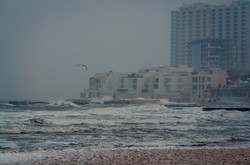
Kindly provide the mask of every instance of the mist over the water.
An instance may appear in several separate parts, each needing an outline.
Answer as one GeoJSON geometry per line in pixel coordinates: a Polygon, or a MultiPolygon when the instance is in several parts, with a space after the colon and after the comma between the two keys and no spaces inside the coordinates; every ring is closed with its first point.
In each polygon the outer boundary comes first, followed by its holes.
{"type": "Polygon", "coordinates": [[[116,72],[125,72],[130,73],[142,68],[148,68],[154,66],[170,65],[170,18],[172,10],[176,10],[184,3],[202,2],[212,4],[229,4],[232,0],[180,0],[176,1],[170,0],[128,0],[124,1],[116,0],[107,0],[103,1],[89,0],[75,0],[71,1],[65,0],[10,0],[1,0],[0,3],[0,73],[1,78],[0,87],[0,99],[31,99],[35,100],[40,99],[50,99],[79,98],[79,94],[84,88],[88,88],[88,79],[96,73],[112,70],[116,72]],[[81,68],[75,67],[79,62],[88,65],[89,70],[86,71],[81,68]]]}

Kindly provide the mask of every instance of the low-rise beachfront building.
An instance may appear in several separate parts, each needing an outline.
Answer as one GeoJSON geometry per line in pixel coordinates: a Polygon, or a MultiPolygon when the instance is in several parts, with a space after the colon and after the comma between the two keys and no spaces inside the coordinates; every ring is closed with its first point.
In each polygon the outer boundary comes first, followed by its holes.
{"type": "Polygon", "coordinates": [[[223,103],[239,103],[250,104],[250,87],[236,86],[228,86],[224,87],[219,87],[211,88],[211,97],[215,99],[215,101],[217,101],[223,103]]]}
{"type": "Polygon", "coordinates": [[[192,95],[197,95],[198,97],[206,95],[210,95],[209,94],[211,88],[221,87],[225,87],[226,85],[226,81],[227,75],[226,71],[219,68],[211,68],[207,69],[200,70],[197,72],[192,72],[192,95]]]}
{"type": "Polygon", "coordinates": [[[181,98],[181,101],[191,101],[195,99],[204,96],[208,96],[209,92],[208,92],[211,87],[217,87],[226,85],[226,79],[227,75],[225,71],[219,68],[211,68],[204,70],[200,70],[197,72],[193,72],[192,68],[185,66],[178,67],[156,67],[149,69],[142,69],[135,73],[130,74],[126,73],[122,73],[114,72],[98,73],[94,75],[96,76],[90,78],[89,89],[85,89],[84,93],[80,95],[83,98],[88,98],[108,96],[115,98],[170,98],[173,100],[177,100],[181,98]]]}

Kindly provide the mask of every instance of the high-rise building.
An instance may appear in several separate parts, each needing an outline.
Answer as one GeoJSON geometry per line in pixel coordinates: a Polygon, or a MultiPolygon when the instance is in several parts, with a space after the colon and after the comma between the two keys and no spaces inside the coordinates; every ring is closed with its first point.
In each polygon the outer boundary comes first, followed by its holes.
{"type": "Polygon", "coordinates": [[[234,64],[235,58],[235,47],[231,40],[219,39],[201,39],[203,40],[198,40],[190,42],[189,43],[189,49],[188,53],[189,57],[187,58],[191,60],[192,61],[188,61],[193,69],[193,71],[197,71],[200,69],[204,69],[208,68],[219,67],[225,70],[228,70],[235,69],[235,62],[234,64]]]}
{"type": "MultiPolygon", "coordinates": [[[[250,18],[250,1],[246,0],[238,0],[233,2],[229,5],[210,5],[202,3],[197,3],[189,5],[184,5],[177,11],[172,11],[171,16],[171,66],[187,65],[192,67],[192,61],[194,61],[190,52],[190,43],[201,40],[216,39],[223,39],[225,43],[231,43],[235,48],[231,50],[234,51],[235,56],[230,53],[228,54],[228,58],[234,57],[235,59],[231,60],[235,63],[234,65],[236,70],[243,72],[250,72],[250,18]]],[[[225,55],[227,55],[228,51],[222,53],[224,57],[218,60],[225,59],[225,55]]],[[[200,64],[202,67],[203,65],[201,62],[200,64]]],[[[206,53],[209,55],[209,52],[206,53]]],[[[207,49],[208,51],[211,49],[207,49]]]]}

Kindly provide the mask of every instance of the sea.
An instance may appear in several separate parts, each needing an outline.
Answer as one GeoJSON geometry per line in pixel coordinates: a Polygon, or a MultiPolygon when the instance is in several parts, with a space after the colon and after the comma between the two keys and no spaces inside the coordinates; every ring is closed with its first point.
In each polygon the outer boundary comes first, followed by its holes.
{"type": "Polygon", "coordinates": [[[159,100],[159,102],[147,102],[136,104],[106,104],[102,102],[91,102],[87,104],[76,104],[70,101],[58,100],[56,101],[42,102],[38,102],[31,104],[20,105],[16,104],[11,104],[7,101],[0,101],[0,151],[16,149],[32,150],[35,148],[66,148],[89,147],[97,148],[101,147],[106,148],[117,148],[140,147],[144,148],[157,147],[188,146],[250,146],[250,111],[231,111],[225,110],[203,111],[201,107],[192,107],[178,106],[178,108],[164,106],[169,103],[165,100],[159,100]]]}

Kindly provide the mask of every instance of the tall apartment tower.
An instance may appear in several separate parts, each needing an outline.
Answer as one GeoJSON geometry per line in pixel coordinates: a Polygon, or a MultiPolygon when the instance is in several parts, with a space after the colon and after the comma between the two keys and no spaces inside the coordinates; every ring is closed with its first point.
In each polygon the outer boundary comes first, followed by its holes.
{"type": "Polygon", "coordinates": [[[223,5],[218,6],[216,5],[210,5],[202,3],[197,3],[189,5],[184,5],[177,11],[172,11],[171,16],[171,65],[174,66],[185,65],[192,66],[192,53],[190,53],[190,43],[197,41],[204,42],[201,40],[216,39],[222,39],[226,42],[230,42],[234,46],[233,50],[235,55],[234,56],[230,55],[228,58],[234,57],[233,62],[236,70],[243,72],[250,72],[250,5],[250,1],[246,0],[235,0],[229,6],[223,5]]]}

